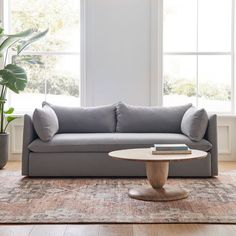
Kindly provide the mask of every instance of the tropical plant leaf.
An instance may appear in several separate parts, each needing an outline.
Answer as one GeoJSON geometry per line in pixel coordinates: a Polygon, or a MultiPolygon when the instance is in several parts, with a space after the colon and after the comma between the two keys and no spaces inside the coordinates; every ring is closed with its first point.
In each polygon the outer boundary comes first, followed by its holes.
{"type": "Polygon", "coordinates": [[[9,123],[18,118],[19,117],[11,116],[7,116],[6,119],[8,123],[9,123]]]}
{"type": "Polygon", "coordinates": [[[27,77],[26,73],[24,69],[16,65],[12,64],[8,64],[3,70],[0,70],[0,75],[2,78],[2,80],[0,82],[1,85],[4,85],[14,92],[17,93],[19,93],[19,91],[23,91],[25,89],[27,82],[27,77]]]}
{"type": "Polygon", "coordinates": [[[22,41],[22,43],[18,46],[17,51],[18,56],[26,47],[38,40],[43,37],[48,33],[49,29],[45,29],[47,30],[38,33],[34,35],[27,40],[22,41]]]}
{"type": "Polygon", "coordinates": [[[10,46],[13,45],[18,41],[20,40],[18,39],[9,37],[7,38],[1,43],[0,48],[0,52],[2,55],[2,52],[10,46]]]}
{"type": "Polygon", "coordinates": [[[3,103],[5,103],[7,100],[4,98],[0,98],[0,104],[3,103]]]}
{"type": "Polygon", "coordinates": [[[9,114],[9,115],[13,113],[14,112],[14,108],[12,107],[11,107],[6,111],[5,110],[4,114],[9,114]]]}
{"type": "Polygon", "coordinates": [[[7,116],[6,119],[7,122],[3,131],[6,132],[6,130],[9,124],[14,120],[18,118],[19,117],[11,116],[7,116]]]}
{"type": "Polygon", "coordinates": [[[44,64],[41,60],[33,59],[34,58],[30,59],[24,60],[30,64],[35,65],[44,65],[44,64]]]}
{"type": "Polygon", "coordinates": [[[3,34],[4,30],[1,26],[0,29],[0,34],[3,34]]]}
{"type": "Polygon", "coordinates": [[[43,61],[41,60],[41,56],[35,55],[25,55],[23,56],[13,56],[12,59],[13,57],[12,62],[13,60],[14,64],[18,64],[20,62],[27,62],[27,63],[35,65],[36,64],[40,65],[44,65],[43,61]]]}
{"type": "Polygon", "coordinates": [[[1,43],[0,48],[0,52],[4,51],[6,49],[10,46],[15,44],[20,38],[24,38],[29,36],[34,32],[36,31],[33,29],[28,29],[28,30],[20,32],[20,33],[9,35],[2,35],[8,37],[1,43]]]}

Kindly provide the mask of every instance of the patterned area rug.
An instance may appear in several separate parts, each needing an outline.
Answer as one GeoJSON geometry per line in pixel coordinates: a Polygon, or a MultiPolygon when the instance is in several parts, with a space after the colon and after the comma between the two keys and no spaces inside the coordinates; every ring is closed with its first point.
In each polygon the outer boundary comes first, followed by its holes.
{"type": "Polygon", "coordinates": [[[22,178],[19,171],[7,171],[1,170],[0,175],[0,223],[103,223],[191,223],[236,223],[236,172],[225,172],[216,178],[202,179],[197,178],[193,179],[168,179],[168,185],[177,186],[185,189],[189,191],[189,197],[183,200],[168,202],[147,202],[130,199],[127,194],[129,188],[149,184],[145,179],[120,179],[102,178],[98,179],[80,178],[66,178],[62,179],[50,178],[45,179],[39,178],[22,178]]]}

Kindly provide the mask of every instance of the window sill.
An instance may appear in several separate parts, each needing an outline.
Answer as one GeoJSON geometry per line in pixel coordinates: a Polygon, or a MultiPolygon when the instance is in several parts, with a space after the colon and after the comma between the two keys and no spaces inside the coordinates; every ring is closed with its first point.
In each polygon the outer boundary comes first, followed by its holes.
{"type": "Polygon", "coordinates": [[[31,115],[33,113],[29,113],[25,112],[27,113],[15,113],[11,114],[12,116],[19,117],[19,118],[24,117],[25,114],[30,114],[31,115]]]}
{"type": "Polygon", "coordinates": [[[223,118],[236,118],[236,114],[217,114],[218,117],[223,118]]]}

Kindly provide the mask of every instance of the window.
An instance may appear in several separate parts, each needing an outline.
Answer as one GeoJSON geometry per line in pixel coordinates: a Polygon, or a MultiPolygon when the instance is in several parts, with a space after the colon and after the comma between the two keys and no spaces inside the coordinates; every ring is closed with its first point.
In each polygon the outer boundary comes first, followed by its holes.
{"type": "Polygon", "coordinates": [[[80,0],[10,0],[8,4],[9,14],[5,23],[10,32],[16,32],[24,30],[28,28],[36,28],[42,31],[49,28],[49,32],[46,37],[27,48],[21,56],[17,57],[12,52],[12,59],[24,67],[27,72],[29,81],[25,91],[20,94],[9,93],[9,97],[10,105],[16,108],[16,112],[23,112],[31,110],[37,106],[41,106],[43,100],[45,100],[54,104],[66,105],[67,106],[80,104],[80,26],[80,0]],[[24,58],[31,56],[36,60],[43,63],[32,65],[25,62],[24,58]]]}
{"type": "Polygon", "coordinates": [[[163,0],[163,49],[164,53],[163,58],[163,105],[183,104],[189,102],[199,107],[204,107],[209,111],[226,113],[233,112],[233,99],[234,55],[234,0],[163,0]]]}

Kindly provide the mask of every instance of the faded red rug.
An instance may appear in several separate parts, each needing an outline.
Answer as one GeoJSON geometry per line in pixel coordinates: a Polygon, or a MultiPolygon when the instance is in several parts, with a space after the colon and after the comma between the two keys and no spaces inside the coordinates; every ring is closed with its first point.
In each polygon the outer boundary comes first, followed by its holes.
{"type": "Polygon", "coordinates": [[[189,191],[189,197],[183,200],[168,202],[146,202],[132,199],[128,197],[127,193],[129,188],[149,184],[145,179],[120,179],[102,178],[98,179],[70,178],[59,179],[39,178],[23,178],[18,171],[10,171],[0,170],[0,223],[71,223],[187,223],[236,223],[236,172],[228,172],[222,173],[218,178],[200,179],[169,179],[168,184],[181,187],[189,191]]]}

